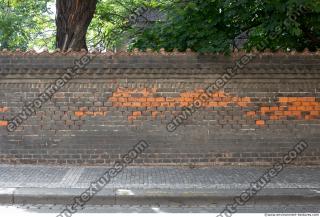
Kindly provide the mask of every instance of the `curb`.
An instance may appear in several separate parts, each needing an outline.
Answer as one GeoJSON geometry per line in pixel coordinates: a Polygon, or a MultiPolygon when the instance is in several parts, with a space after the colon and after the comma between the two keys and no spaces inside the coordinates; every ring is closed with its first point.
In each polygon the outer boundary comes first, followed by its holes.
{"type": "MultiPolygon", "coordinates": [[[[243,189],[103,189],[86,204],[97,205],[160,205],[204,205],[215,204],[220,205],[229,204],[234,202],[234,197],[239,197],[243,189]]],[[[73,197],[79,197],[79,195],[87,189],[76,188],[69,189],[61,188],[2,188],[0,191],[0,204],[73,204],[73,197]]],[[[320,193],[312,189],[291,189],[264,189],[251,199],[247,204],[273,204],[285,203],[296,204],[318,204],[320,200],[320,193]]]]}

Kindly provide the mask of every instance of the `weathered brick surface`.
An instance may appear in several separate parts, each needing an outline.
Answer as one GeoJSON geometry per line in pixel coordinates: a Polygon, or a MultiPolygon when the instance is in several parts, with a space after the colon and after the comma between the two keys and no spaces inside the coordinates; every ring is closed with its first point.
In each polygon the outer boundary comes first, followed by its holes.
{"type": "Polygon", "coordinates": [[[71,164],[108,164],[118,159],[142,138],[150,144],[150,148],[134,163],[148,165],[161,164],[182,165],[187,164],[210,165],[268,165],[275,162],[302,138],[309,144],[309,148],[296,162],[297,164],[312,165],[320,163],[320,54],[299,54],[295,55],[273,54],[261,54],[241,70],[238,75],[219,91],[215,92],[202,108],[180,126],[176,131],[171,133],[166,130],[166,125],[198,96],[225,71],[226,67],[232,66],[239,56],[227,57],[219,55],[180,54],[174,55],[99,55],[80,74],[77,78],[72,80],[47,103],[14,132],[7,132],[6,127],[11,119],[20,112],[24,104],[32,101],[53,81],[64,73],[79,56],[58,54],[44,55],[0,53],[0,163],[48,163],[71,164]]]}

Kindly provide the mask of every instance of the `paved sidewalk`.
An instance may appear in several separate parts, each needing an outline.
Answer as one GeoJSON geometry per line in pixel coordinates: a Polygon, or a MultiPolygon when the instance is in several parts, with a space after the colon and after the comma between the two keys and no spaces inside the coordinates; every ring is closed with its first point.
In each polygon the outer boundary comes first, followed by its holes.
{"type": "MultiPolygon", "coordinates": [[[[123,203],[128,203],[131,197],[140,198],[141,204],[144,197],[151,203],[150,198],[159,198],[163,201],[174,198],[177,203],[179,197],[190,199],[191,198],[199,202],[201,199],[210,200],[219,198],[224,200],[229,200],[238,195],[251,185],[249,183],[254,181],[262,175],[269,168],[235,168],[227,167],[205,168],[197,168],[193,169],[185,168],[155,167],[129,167],[112,180],[96,198],[95,203],[100,203],[102,199],[106,203],[110,203],[119,204],[122,198],[123,203]]],[[[109,168],[99,167],[66,167],[60,166],[0,165],[0,203],[22,203],[33,202],[37,203],[43,200],[52,203],[64,203],[83,192],[84,189],[89,187],[91,182],[94,181],[104,173],[109,168]]],[[[320,167],[287,167],[269,184],[258,195],[269,197],[276,196],[280,199],[313,197],[320,202],[320,167]]],[[[139,199],[135,201],[139,205],[139,199]]]]}
{"type": "MultiPolygon", "coordinates": [[[[243,189],[249,186],[250,182],[254,181],[262,175],[269,168],[235,168],[227,167],[205,168],[197,168],[193,169],[185,168],[155,167],[129,167],[112,180],[105,188],[139,188],[146,189],[150,188],[181,189],[189,188],[200,189],[243,189]]],[[[21,165],[17,166],[9,165],[0,165],[0,188],[7,188],[31,187],[42,188],[87,188],[93,180],[94,181],[104,173],[109,168],[99,167],[74,167],[52,166],[39,166],[21,165]]],[[[265,188],[320,188],[320,167],[287,167],[265,188]]]]}

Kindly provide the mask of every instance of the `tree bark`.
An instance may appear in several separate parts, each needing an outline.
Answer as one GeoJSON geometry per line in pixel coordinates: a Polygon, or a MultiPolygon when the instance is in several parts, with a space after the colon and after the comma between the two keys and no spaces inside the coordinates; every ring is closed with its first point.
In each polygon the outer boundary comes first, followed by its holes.
{"type": "Polygon", "coordinates": [[[98,0],[56,0],[56,12],[57,10],[56,23],[57,30],[56,39],[56,47],[63,51],[70,49],[77,51],[79,51],[82,49],[87,49],[86,38],[86,34],[90,23],[92,19],[96,9],[96,5],[98,0]]]}

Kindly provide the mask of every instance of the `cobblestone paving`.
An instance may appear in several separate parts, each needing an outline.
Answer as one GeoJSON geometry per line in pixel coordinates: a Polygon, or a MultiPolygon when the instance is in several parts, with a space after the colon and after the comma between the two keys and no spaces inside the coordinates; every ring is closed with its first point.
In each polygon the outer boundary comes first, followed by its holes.
{"type": "MultiPolygon", "coordinates": [[[[153,167],[137,168],[132,167],[126,169],[116,177],[112,181],[106,188],[163,188],[171,189],[188,188],[217,188],[221,189],[246,188],[248,184],[256,179],[264,173],[267,168],[227,168],[223,167],[211,168],[198,168],[194,169],[184,168],[153,167]]],[[[99,167],[72,167],[50,166],[27,166],[21,165],[17,166],[7,165],[0,165],[0,188],[19,187],[35,187],[58,188],[86,188],[93,181],[103,174],[109,168],[99,167]]],[[[320,188],[320,167],[287,167],[266,188],[320,188]]]]}

